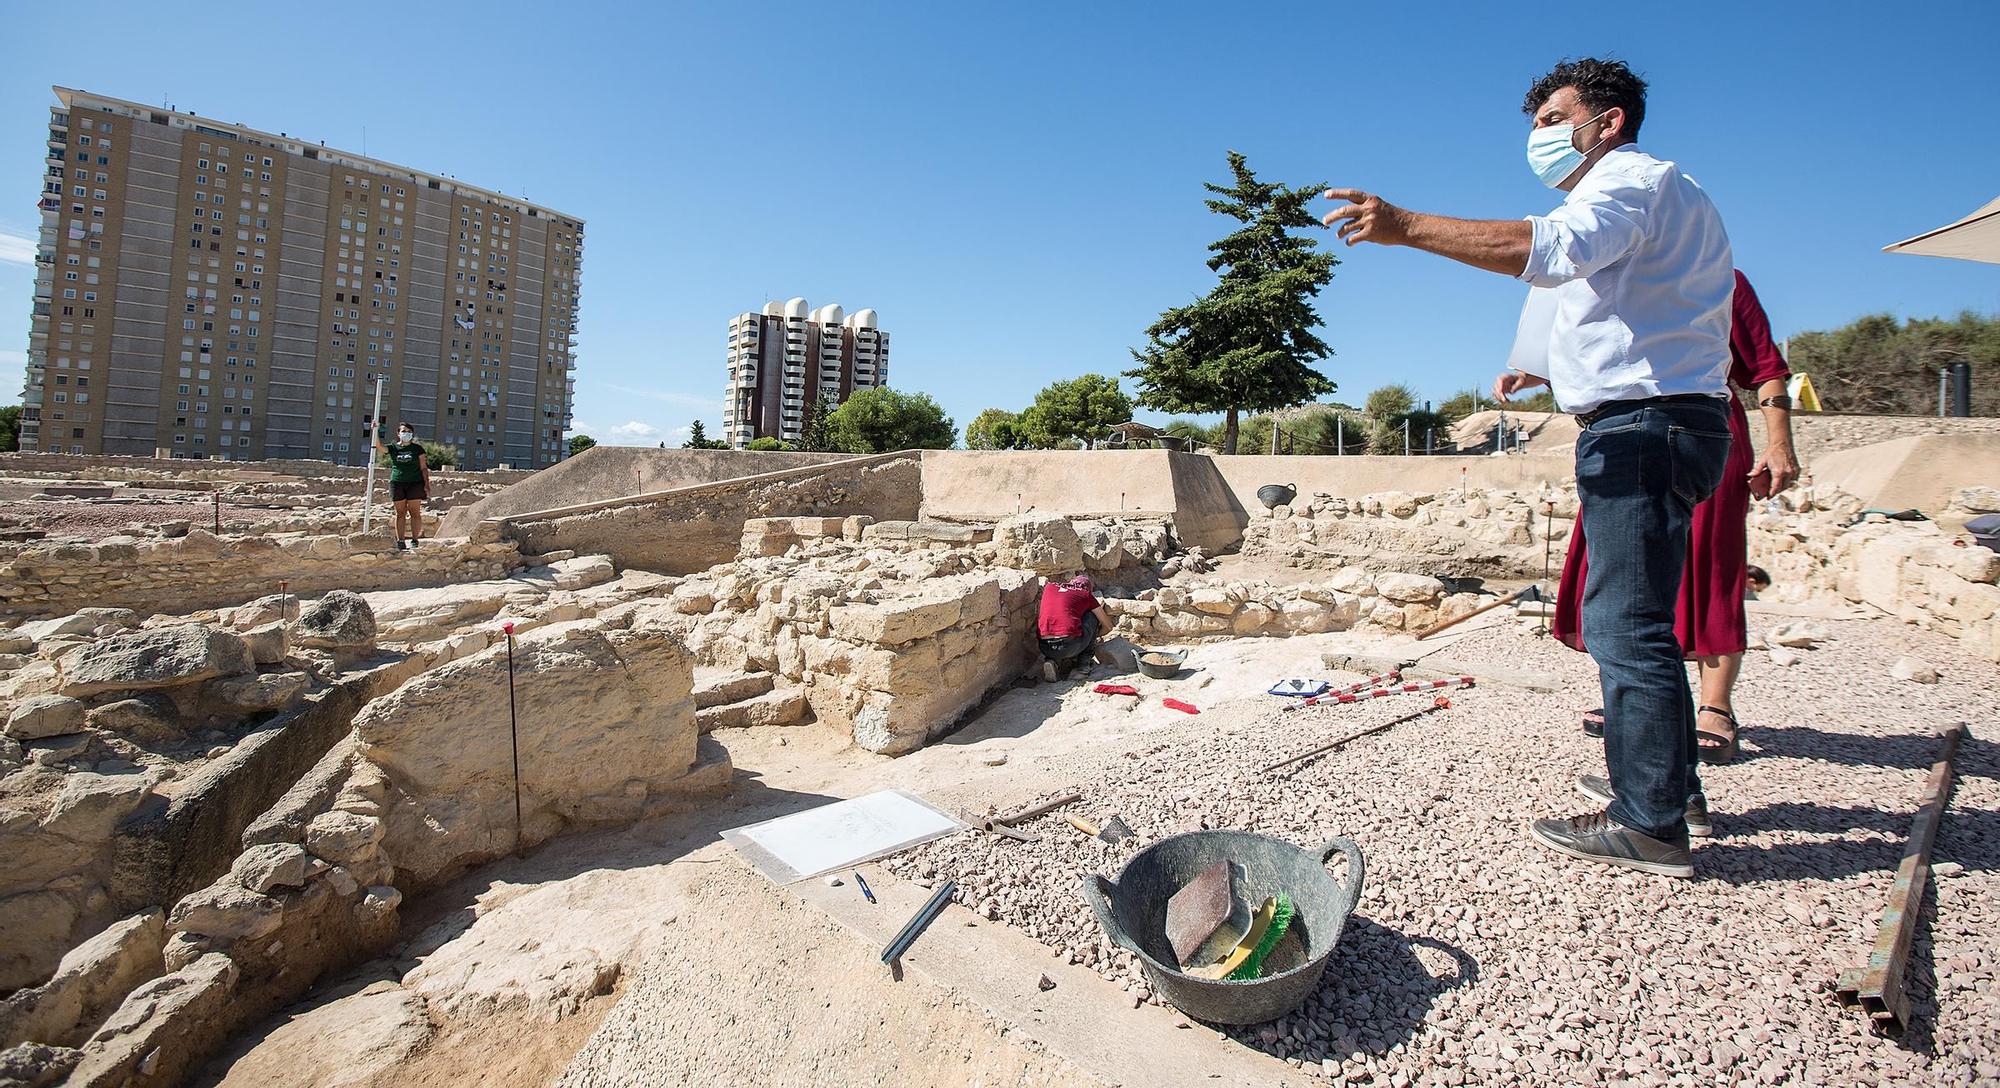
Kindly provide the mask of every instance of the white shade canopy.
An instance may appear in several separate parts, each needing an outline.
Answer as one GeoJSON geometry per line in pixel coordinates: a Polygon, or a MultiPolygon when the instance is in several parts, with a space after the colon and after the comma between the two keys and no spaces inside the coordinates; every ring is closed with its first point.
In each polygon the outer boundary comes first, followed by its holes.
{"type": "Polygon", "coordinates": [[[1972,213],[1951,224],[1885,247],[1885,251],[1971,260],[2000,264],[2000,196],[1972,213]]]}

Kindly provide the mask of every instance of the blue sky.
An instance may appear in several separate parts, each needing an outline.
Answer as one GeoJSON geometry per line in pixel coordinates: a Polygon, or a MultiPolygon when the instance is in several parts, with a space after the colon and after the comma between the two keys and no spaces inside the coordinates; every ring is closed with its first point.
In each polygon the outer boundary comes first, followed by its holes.
{"type": "MultiPolygon", "coordinates": [[[[0,78],[0,228],[0,314],[16,315],[0,338],[0,398],[13,399],[26,347],[33,232],[50,83],[77,86],[352,148],[369,154],[525,196],[588,220],[576,421],[603,441],[679,441],[694,417],[719,425],[727,319],[774,297],[875,308],[892,337],[891,384],[934,394],[961,426],[983,407],[1022,408],[1042,384],[1088,371],[1118,372],[1156,314],[1209,288],[1203,248],[1223,227],[1199,202],[1234,147],[1267,179],[1362,186],[1420,211],[1505,218],[1544,211],[1556,200],[1526,169],[1519,99],[1531,79],[1564,55],[1619,55],[1653,84],[1642,146],[1679,162],[1713,194],[1779,334],[1835,326],[1869,311],[1911,316],[2000,311],[2000,266],[1882,254],[1879,247],[1955,219],[2000,193],[2000,65],[1993,62],[2000,4],[1740,3],[1639,7],[1506,5],[1276,6],[1262,19],[1219,5],[404,4],[377,39],[326,4],[94,4],[83,24],[63,5],[35,4],[9,13],[14,58],[0,78]]],[[[1406,249],[1347,248],[1320,305],[1341,400],[1400,379],[1434,400],[1489,379],[1504,357],[1523,286],[1406,249]]]]}

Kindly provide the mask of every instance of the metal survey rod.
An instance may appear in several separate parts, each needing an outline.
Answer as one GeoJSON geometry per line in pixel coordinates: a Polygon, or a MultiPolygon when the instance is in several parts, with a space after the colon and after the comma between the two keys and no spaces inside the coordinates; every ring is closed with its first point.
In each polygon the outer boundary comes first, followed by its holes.
{"type": "Polygon", "coordinates": [[[1934,764],[1882,917],[1876,942],[1865,966],[1844,971],[1836,984],[1836,994],[1845,1006],[1859,1005],[1873,1020],[1900,1031],[1908,1024],[1909,1001],[1904,989],[1907,960],[1922,905],[1924,887],[1929,875],[1931,849],[1947,805],[1953,782],[1953,761],[1961,739],[1967,734],[1964,722],[1950,726],[1938,736],[1942,743],[1939,760],[1934,764]]]}
{"type": "Polygon", "coordinates": [[[881,953],[880,960],[883,964],[890,964],[898,960],[937,917],[956,890],[955,882],[945,881],[915,914],[881,953]]]}
{"type": "Polygon", "coordinates": [[[1274,772],[1336,749],[1350,742],[1451,707],[1450,700],[1444,696],[1438,696],[1432,706],[1356,732],[1329,743],[1261,768],[1259,774],[1274,772]]]}
{"type": "Polygon", "coordinates": [[[377,458],[374,444],[379,442],[381,423],[381,404],[383,380],[379,375],[375,380],[374,408],[369,431],[370,437],[370,444],[366,454],[367,459],[363,528],[364,534],[372,529],[373,486],[377,458]]]}
{"type": "Polygon", "coordinates": [[[1480,607],[1462,616],[1429,627],[1415,634],[1414,639],[1421,640],[1427,638],[1482,614],[1521,599],[1539,599],[1539,586],[1531,584],[1515,591],[1495,601],[1480,607]]]}

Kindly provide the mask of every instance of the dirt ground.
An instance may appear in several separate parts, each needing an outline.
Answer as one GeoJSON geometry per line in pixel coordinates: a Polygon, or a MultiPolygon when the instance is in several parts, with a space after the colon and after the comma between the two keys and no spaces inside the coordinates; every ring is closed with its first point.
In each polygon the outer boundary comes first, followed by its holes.
{"type": "Polygon", "coordinates": [[[2000,803],[2000,748],[1981,738],[1960,754],[1961,784],[1937,850],[1943,873],[1917,945],[1918,1030],[1900,1041],[1871,1033],[1827,993],[1836,968],[1864,960],[1941,721],[1994,721],[1996,670],[1943,639],[1884,620],[1828,622],[1835,637],[1789,670],[1752,657],[1739,693],[1748,757],[1708,776],[1721,837],[1697,849],[1698,880],[1682,883],[1556,862],[1522,836],[1529,817],[1585,811],[1572,779],[1602,770],[1600,750],[1575,730],[1576,714],[1597,702],[1588,659],[1528,635],[1509,617],[1443,641],[1451,657],[1559,674],[1556,694],[1475,687],[1446,714],[1359,741],[1280,786],[1240,770],[1414,709],[1407,698],[1313,716],[1279,711],[1262,689],[1282,675],[1328,675],[1318,657],[1343,636],[1240,640],[1195,649],[1185,680],[1135,682],[1148,696],[1130,710],[1080,684],[1014,689],[945,741],[894,761],[863,752],[816,728],[720,731],[740,771],[734,794],[707,811],[552,844],[526,859],[497,863],[405,910],[412,944],[385,971],[422,1001],[376,993],[371,1017],[333,987],[289,1014],[301,1026],[318,1016],[317,1056],[279,1021],[210,1070],[221,1084],[381,1085],[1354,1083],[1965,1084],[2000,1079],[2000,968],[1990,937],[2000,925],[2000,872],[1991,825],[2000,803]],[[897,982],[874,959],[882,921],[860,924],[814,899],[850,889],[774,888],[715,839],[720,830],[890,785],[954,811],[1013,808],[1060,788],[1083,788],[1086,814],[1121,813],[1147,839],[1192,825],[1246,826],[1306,842],[1338,829],[1369,853],[1369,883],[1320,993],[1283,1029],[1213,1031],[1149,1002],[1074,893],[1077,872],[1115,873],[1125,854],[1042,821],[1046,842],[1010,855],[971,832],[872,869],[896,903],[922,896],[913,862],[996,891],[993,911],[954,909],[919,942],[916,970],[897,982]],[[1171,1068],[1105,1068],[1106,1039],[1173,1055],[1171,1068]],[[1901,652],[1926,656],[1946,677],[1931,687],[1888,681],[1888,665],[1901,652]],[[1091,1016],[1050,1017],[1036,1003],[1035,973],[1045,972],[1091,1016]],[[1161,707],[1161,693],[1199,705],[1193,718],[1161,707]],[[1041,877],[1011,875],[1028,856],[1041,877]]]}

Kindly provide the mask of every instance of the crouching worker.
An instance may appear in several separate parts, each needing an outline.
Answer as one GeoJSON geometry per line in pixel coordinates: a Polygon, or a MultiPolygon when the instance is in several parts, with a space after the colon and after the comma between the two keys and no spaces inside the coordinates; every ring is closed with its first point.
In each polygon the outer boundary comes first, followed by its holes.
{"type": "Polygon", "coordinates": [[[1038,626],[1039,644],[1043,659],[1042,674],[1045,681],[1054,682],[1069,673],[1079,661],[1088,661],[1095,651],[1098,639],[1114,622],[1094,595],[1094,584],[1088,576],[1078,575],[1062,584],[1051,582],[1045,585],[1040,603],[1038,626]]]}

